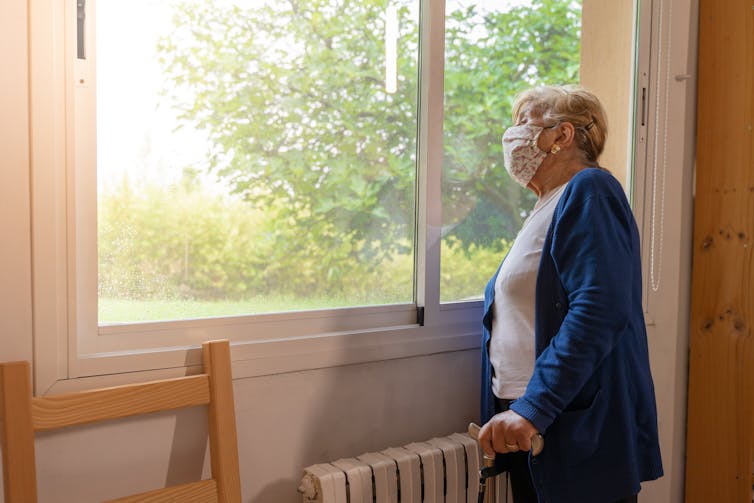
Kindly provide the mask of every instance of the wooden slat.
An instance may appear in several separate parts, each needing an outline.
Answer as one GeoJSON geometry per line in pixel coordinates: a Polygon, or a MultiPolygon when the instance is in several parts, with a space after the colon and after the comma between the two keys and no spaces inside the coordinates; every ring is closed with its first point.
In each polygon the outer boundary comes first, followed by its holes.
{"type": "Polygon", "coordinates": [[[25,361],[0,365],[0,423],[4,476],[4,502],[9,503],[36,503],[34,445],[34,431],[62,428],[68,426],[199,405],[207,405],[213,479],[156,490],[112,500],[119,503],[137,502],[146,503],[178,502],[185,503],[241,503],[241,498],[229,344],[227,340],[203,344],[204,374],[200,375],[67,394],[49,397],[32,398],[29,364],[25,361]]]}
{"type": "Polygon", "coordinates": [[[210,446],[212,477],[217,481],[219,498],[220,503],[241,503],[239,467],[231,368],[230,347],[228,341],[211,341],[203,344],[203,365],[204,371],[209,377],[211,401],[208,407],[208,429],[210,446]]]}
{"type": "Polygon", "coordinates": [[[28,362],[12,362],[0,365],[0,447],[2,451],[4,490],[4,502],[9,503],[35,503],[37,499],[34,444],[34,434],[31,424],[31,394],[30,367],[28,362]]]}
{"type": "Polygon", "coordinates": [[[34,430],[40,431],[93,422],[149,413],[164,410],[208,404],[210,396],[208,375],[198,375],[140,384],[130,385],[45,397],[40,397],[32,399],[32,413],[34,430]]]}
{"type": "Polygon", "coordinates": [[[688,417],[686,455],[686,499],[688,503],[752,501],[751,467],[754,444],[754,340],[751,333],[754,322],[754,151],[754,11],[750,0],[701,0],[699,6],[699,35],[696,182],[690,333],[688,417]]]}
{"type": "Polygon", "coordinates": [[[213,480],[203,480],[197,482],[189,483],[155,490],[121,498],[110,500],[105,503],[174,503],[178,502],[183,503],[218,503],[216,482],[213,480]]]}

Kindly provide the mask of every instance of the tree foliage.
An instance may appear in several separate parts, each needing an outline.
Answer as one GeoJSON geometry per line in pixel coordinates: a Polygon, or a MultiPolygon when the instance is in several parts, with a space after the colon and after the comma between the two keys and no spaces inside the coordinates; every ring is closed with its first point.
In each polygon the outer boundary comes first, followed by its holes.
{"type": "MultiPolygon", "coordinates": [[[[280,223],[295,222],[325,251],[343,239],[360,243],[352,249],[357,258],[379,262],[383,255],[405,250],[413,231],[417,115],[418,31],[415,2],[399,0],[398,91],[392,95],[385,92],[383,69],[386,0],[287,0],[247,9],[211,1],[186,0],[176,6],[175,33],[164,39],[160,48],[172,82],[183,90],[176,95],[184,120],[208,131],[214,147],[207,166],[255,207],[278,208],[280,223]]],[[[465,245],[498,243],[501,237],[512,238],[532,200],[503,173],[500,134],[508,124],[512,99],[519,91],[534,84],[575,82],[578,78],[580,1],[533,0],[530,6],[518,6],[502,12],[486,12],[473,5],[449,14],[446,27],[444,205],[447,234],[465,245]]]]}
{"type": "MultiPolygon", "coordinates": [[[[411,290],[416,177],[419,52],[418,1],[394,0],[399,21],[397,92],[385,92],[384,61],[386,0],[280,0],[245,8],[220,0],[175,0],[174,32],[160,40],[159,49],[169,84],[165,89],[179,113],[179,124],[204,129],[211,145],[205,165],[189,167],[213,174],[231,190],[233,198],[213,199],[187,181],[171,189],[175,202],[168,209],[162,189],[152,188],[141,194],[124,183],[100,202],[100,294],[104,296],[215,298],[239,298],[260,292],[299,295],[351,296],[368,302],[400,297],[411,290]]],[[[516,93],[534,84],[575,82],[579,75],[580,1],[532,0],[531,5],[489,12],[475,6],[449,12],[446,23],[443,189],[443,274],[451,270],[455,279],[443,278],[443,299],[466,297],[481,288],[488,273],[477,266],[481,259],[495,265],[513,238],[534,199],[508,178],[502,163],[501,134],[510,123],[510,107],[516,93]]]]}
{"type": "MultiPolygon", "coordinates": [[[[375,270],[366,263],[321,263],[322,258],[314,254],[302,260],[287,247],[282,249],[273,237],[276,218],[270,218],[269,210],[251,210],[241,201],[218,197],[189,180],[166,187],[151,185],[136,188],[126,178],[120,184],[101,194],[98,211],[99,259],[99,297],[107,299],[156,299],[243,300],[263,296],[278,298],[328,299],[331,305],[375,304],[409,302],[412,289],[412,255],[398,255],[375,270]]],[[[333,254],[340,257],[348,253],[349,242],[343,242],[333,254]]],[[[457,285],[467,289],[469,284],[457,285]]]]}
{"type": "Polygon", "coordinates": [[[291,246],[290,238],[311,254],[313,246],[328,251],[346,241],[353,242],[351,258],[378,263],[393,251],[406,251],[414,230],[414,189],[416,144],[416,91],[417,26],[407,21],[410,13],[406,5],[397,10],[403,29],[398,61],[400,80],[397,93],[387,94],[383,72],[385,1],[286,0],[246,10],[214,2],[188,0],[177,7],[174,33],[162,42],[161,49],[169,75],[190,100],[178,100],[183,119],[207,131],[214,146],[207,166],[255,208],[275,208],[282,238],[291,246]],[[283,230],[292,226],[298,231],[291,235],[283,230]]]}
{"type": "Polygon", "coordinates": [[[446,21],[445,108],[444,140],[443,208],[451,210],[446,213],[447,238],[460,241],[466,248],[471,244],[500,247],[499,238],[513,239],[534,200],[533,193],[516,185],[504,171],[501,139],[504,129],[511,125],[511,108],[516,95],[533,85],[577,83],[578,79],[580,47],[580,2],[557,0],[533,0],[530,6],[519,6],[506,11],[481,13],[475,5],[453,12],[446,21]]]}
{"type": "MultiPolygon", "coordinates": [[[[304,299],[321,302],[326,307],[410,302],[413,262],[411,255],[397,255],[376,270],[364,263],[344,263],[339,266],[350,273],[341,277],[322,278],[315,255],[302,265],[286,259],[286,251],[276,256],[277,244],[269,236],[273,221],[263,209],[250,211],[244,203],[217,197],[188,180],[166,187],[151,185],[136,188],[126,180],[102,194],[98,208],[100,299],[178,299],[213,301],[241,301],[261,297],[277,299],[304,299]]],[[[478,267],[478,262],[494,262],[500,258],[497,251],[472,245],[471,253],[475,260],[470,260],[459,246],[445,243],[442,252],[448,271],[443,279],[443,296],[452,300],[475,297],[489,275],[478,267]]]]}

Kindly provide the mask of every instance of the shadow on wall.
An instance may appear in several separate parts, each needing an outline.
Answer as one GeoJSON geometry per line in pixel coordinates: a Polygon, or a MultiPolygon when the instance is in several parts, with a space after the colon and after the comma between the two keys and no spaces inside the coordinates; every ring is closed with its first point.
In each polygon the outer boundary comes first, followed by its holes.
{"type": "Polygon", "coordinates": [[[286,479],[281,479],[267,484],[258,495],[252,499],[248,499],[249,503],[260,502],[275,502],[292,501],[301,502],[301,495],[296,496],[296,499],[292,500],[290,496],[291,492],[291,481],[286,479]]]}
{"type": "MultiPolygon", "coordinates": [[[[201,416],[186,414],[177,414],[173,439],[168,462],[165,487],[173,486],[188,483],[210,477],[211,473],[208,434],[208,426],[206,420],[201,416]],[[202,446],[201,439],[206,439],[206,445],[202,446]]],[[[201,410],[206,412],[206,406],[202,406],[201,410]]]]}
{"type": "Polygon", "coordinates": [[[152,489],[195,481],[209,474],[209,457],[207,453],[206,407],[194,407],[180,410],[86,425],[36,434],[36,445],[38,498],[40,502],[59,503],[75,502],[80,503],[97,502],[152,489]]]}

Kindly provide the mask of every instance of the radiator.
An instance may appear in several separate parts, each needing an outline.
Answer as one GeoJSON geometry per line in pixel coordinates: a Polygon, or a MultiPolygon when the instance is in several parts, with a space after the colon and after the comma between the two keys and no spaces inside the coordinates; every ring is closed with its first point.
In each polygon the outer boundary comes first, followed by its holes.
{"type": "MultiPolygon", "coordinates": [[[[476,441],[466,433],[456,433],[448,436],[386,449],[380,452],[366,453],[358,456],[314,465],[305,468],[299,491],[304,503],[476,503],[478,499],[481,452],[476,441]]],[[[502,474],[495,501],[513,501],[506,497],[507,485],[502,474]]]]}

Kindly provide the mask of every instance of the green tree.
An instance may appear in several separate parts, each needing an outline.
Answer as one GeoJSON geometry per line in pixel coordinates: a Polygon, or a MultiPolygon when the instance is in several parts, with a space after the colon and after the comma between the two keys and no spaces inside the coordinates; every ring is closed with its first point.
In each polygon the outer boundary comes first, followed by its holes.
{"type": "MultiPolygon", "coordinates": [[[[386,0],[290,0],[248,10],[212,2],[187,1],[177,5],[176,32],[162,42],[163,59],[175,84],[189,90],[193,100],[181,103],[182,118],[208,131],[215,147],[208,166],[222,178],[232,181],[235,190],[256,206],[280,205],[283,222],[290,217],[308,230],[321,246],[345,238],[364,243],[352,251],[374,255],[404,244],[412,232],[416,118],[417,30],[406,2],[398,10],[402,27],[398,73],[404,80],[395,94],[385,93],[381,68],[386,0]]],[[[534,0],[530,6],[519,6],[503,12],[479,13],[476,6],[454,11],[447,19],[445,84],[446,98],[444,194],[451,234],[466,244],[489,244],[492,236],[512,237],[520,225],[522,211],[532,200],[503,174],[500,134],[509,120],[511,102],[516,93],[533,84],[574,82],[578,79],[580,1],[534,0]]]]}
{"type": "Polygon", "coordinates": [[[276,210],[280,244],[303,255],[340,249],[342,241],[350,241],[349,258],[378,263],[394,252],[407,252],[414,230],[414,181],[416,149],[416,123],[417,25],[409,21],[410,11],[405,5],[398,9],[401,30],[398,58],[399,91],[386,93],[383,71],[385,1],[319,0],[286,0],[246,10],[219,2],[187,0],[176,7],[175,32],[163,40],[160,47],[169,76],[179,90],[174,96],[191,96],[188,100],[178,99],[182,119],[206,130],[214,146],[207,167],[227,182],[253,207],[276,210]]]}
{"type": "MultiPolygon", "coordinates": [[[[253,210],[240,200],[215,195],[188,178],[167,187],[153,184],[135,185],[125,177],[120,183],[100,194],[98,213],[99,296],[106,299],[164,300],[241,301],[261,297],[316,300],[326,306],[404,302],[409,301],[412,277],[410,256],[398,255],[376,271],[366,263],[338,263],[337,259],[315,255],[290,257],[298,253],[290,248],[296,236],[286,234],[281,245],[276,238],[278,216],[270,210],[253,210]]],[[[350,243],[344,240],[332,254],[339,258],[348,254],[350,243]]]]}
{"type": "Polygon", "coordinates": [[[533,0],[529,6],[519,6],[506,11],[480,14],[476,5],[451,13],[446,22],[445,105],[444,139],[443,208],[447,208],[445,222],[449,229],[446,236],[451,242],[458,241],[465,249],[472,244],[500,248],[505,240],[513,239],[534,200],[531,192],[516,185],[507,175],[504,168],[501,139],[504,129],[511,125],[511,108],[516,95],[532,85],[578,83],[580,55],[580,1],[560,0],[533,0]]]}
{"type": "MultiPolygon", "coordinates": [[[[218,0],[176,0],[174,31],[159,46],[175,106],[180,110],[180,123],[204,129],[212,144],[204,170],[214,173],[252,208],[267,215],[262,233],[257,225],[254,235],[260,238],[242,252],[259,259],[252,283],[283,284],[303,294],[317,291],[338,295],[351,282],[355,270],[368,271],[410,254],[413,237],[417,124],[418,34],[416,0],[395,0],[399,22],[397,93],[386,93],[383,69],[387,0],[280,0],[261,6],[244,8],[218,0]]],[[[580,0],[532,0],[530,5],[491,13],[473,6],[448,14],[446,37],[443,199],[446,246],[456,247],[468,254],[478,254],[482,248],[500,252],[513,238],[534,199],[504,174],[500,141],[503,130],[510,122],[510,106],[516,93],[533,84],[575,82],[579,76],[580,0]]]]}

